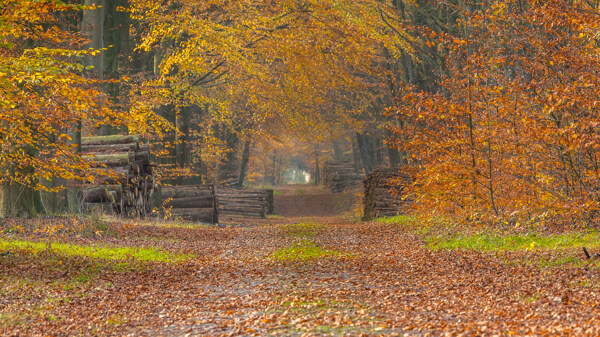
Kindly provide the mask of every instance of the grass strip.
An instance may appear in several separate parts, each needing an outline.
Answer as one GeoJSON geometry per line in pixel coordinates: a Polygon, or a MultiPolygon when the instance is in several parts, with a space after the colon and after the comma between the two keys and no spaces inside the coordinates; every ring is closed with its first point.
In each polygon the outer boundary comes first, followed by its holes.
{"type": "Polygon", "coordinates": [[[436,250],[451,249],[473,250],[484,251],[528,250],[540,249],[538,250],[558,249],[562,249],[585,246],[586,247],[596,247],[600,246],[600,233],[596,232],[590,232],[588,233],[571,233],[552,235],[550,236],[534,234],[498,234],[480,233],[469,235],[451,235],[429,236],[424,239],[430,249],[436,250]]]}
{"type": "Polygon", "coordinates": [[[148,247],[128,247],[110,246],[88,245],[79,245],[56,242],[36,242],[21,240],[14,240],[0,239],[0,250],[4,251],[17,250],[21,250],[31,252],[35,254],[49,251],[66,256],[79,256],[107,260],[120,260],[133,259],[145,262],[163,262],[171,264],[187,261],[193,257],[191,254],[175,254],[148,247]]]}

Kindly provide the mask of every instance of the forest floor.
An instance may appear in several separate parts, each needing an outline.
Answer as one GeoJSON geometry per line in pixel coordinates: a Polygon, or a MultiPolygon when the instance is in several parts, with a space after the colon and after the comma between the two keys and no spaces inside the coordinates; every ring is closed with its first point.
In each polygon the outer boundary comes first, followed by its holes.
{"type": "Polygon", "coordinates": [[[4,221],[0,245],[0,336],[93,335],[143,336],[366,335],[432,336],[445,335],[600,335],[600,267],[597,260],[583,258],[581,244],[597,252],[600,238],[596,232],[559,233],[461,233],[449,228],[425,229],[404,216],[372,222],[361,222],[349,216],[349,202],[353,195],[333,196],[318,190],[298,191],[298,187],[289,187],[277,193],[280,216],[261,221],[241,220],[222,226],[200,226],[177,222],[148,222],[126,223],[96,219],[54,218],[4,221]]]}

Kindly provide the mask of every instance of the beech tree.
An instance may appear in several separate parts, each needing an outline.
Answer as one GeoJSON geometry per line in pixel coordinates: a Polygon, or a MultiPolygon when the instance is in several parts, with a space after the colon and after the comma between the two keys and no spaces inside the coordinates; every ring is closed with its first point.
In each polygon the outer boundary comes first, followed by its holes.
{"type": "Polygon", "coordinates": [[[0,216],[31,216],[43,210],[38,190],[55,192],[66,187],[60,184],[41,184],[40,179],[47,181],[62,179],[73,181],[91,179],[89,164],[79,156],[73,136],[82,132],[89,133],[102,125],[146,125],[143,115],[121,114],[110,108],[99,81],[85,76],[86,69],[83,59],[99,54],[99,50],[91,49],[81,50],[86,41],[72,24],[84,7],[59,1],[20,1],[4,1],[0,21],[0,177],[2,196],[0,206],[0,216]]]}

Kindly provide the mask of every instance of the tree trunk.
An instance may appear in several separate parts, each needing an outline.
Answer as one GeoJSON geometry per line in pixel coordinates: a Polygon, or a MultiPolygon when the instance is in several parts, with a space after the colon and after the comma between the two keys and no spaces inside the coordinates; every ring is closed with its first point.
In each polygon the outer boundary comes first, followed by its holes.
{"type": "Polygon", "coordinates": [[[250,139],[246,139],[243,150],[242,154],[242,158],[240,168],[239,178],[238,183],[238,187],[243,187],[243,184],[245,179],[247,167],[249,161],[250,153],[250,139]]]}
{"type": "Polygon", "coordinates": [[[359,148],[357,144],[357,139],[353,139],[351,138],[352,147],[353,161],[354,166],[356,171],[359,172],[363,171],[363,167],[361,159],[361,156],[359,148]]]}
{"type": "MultiPolygon", "coordinates": [[[[41,202],[40,202],[36,202],[36,193],[38,201],[39,201],[39,191],[36,191],[27,186],[10,181],[6,181],[0,185],[0,218],[23,218],[36,217],[40,210],[35,207],[40,206],[41,202]]],[[[33,168],[28,168],[20,173],[26,176],[33,174],[33,168]]],[[[13,177],[15,173],[11,167],[8,171],[9,177],[13,177]]]]}
{"type": "Polygon", "coordinates": [[[314,153],[315,155],[315,172],[314,183],[315,185],[319,185],[321,181],[321,177],[319,163],[319,155],[317,146],[315,145],[314,153]]]}
{"type": "Polygon", "coordinates": [[[373,154],[370,153],[370,148],[367,134],[366,136],[359,133],[356,133],[356,138],[359,151],[365,174],[372,172],[374,167],[374,164],[372,160],[373,154]]]}
{"type": "Polygon", "coordinates": [[[189,128],[191,112],[192,107],[180,107],[176,116],[176,125],[177,131],[175,144],[176,158],[176,163],[179,168],[183,168],[188,166],[189,161],[189,149],[188,144],[190,136],[190,126],[189,128]]]}
{"type": "MultiPolygon", "coordinates": [[[[130,37],[129,33],[131,22],[129,11],[125,10],[119,10],[119,8],[129,8],[129,0],[105,0],[104,45],[107,46],[104,68],[107,77],[113,81],[107,84],[108,93],[113,103],[127,111],[129,104],[129,95],[126,91],[126,86],[121,85],[119,80],[122,76],[121,71],[128,72],[131,68],[133,64],[129,61],[130,51],[130,37]]],[[[127,133],[127,127],[113,128],[106,126],[103,134],[127,133]]]]}
{"type": "MultiPolygon", "coordinates": [[[[67,208],[70,213],[79,213],[81,210],[81,195],[82,193],[80,189],[73,180],[69,182],[67,182],[67,208]]],[[[81,131],[82,123],[80,120],[75,127],[71,129],[69,133],[71,138],[71,142],[76,145],[78,153],[81,153],[81,131]]]]}
{"type": "Polygon", "coordinates": [[[398,167],[400,164],[400,155],[398,150],[390,146],[388,146],[387,149],[388,149],[388,153],[390,165],[391,168],[398,167]]]}
{"type": "MultiPolygon", "coordinates": [[[[104,12],[105,2],[111,0],[85,0],[85,6],[94,6],[94,9],[88,9],[84,11],[82,25],[82,30],[84,37],[88,38],[90,42],[87,47],[96,50],[104,49],[104,12]]],[[[94,56],[87,56],[85,63],[86,66],[93,66],[92,73],[100,80],[102,80],[104,65],[103,67],[104,50],[94,56]]]]}
{"type": "Polygon", "coordinates": [[[279,152],[277,165],[276,180],[275,182],[277,186],[278,185],[281,183],[281,178],[282,160],[282,156],[279,152]]]}

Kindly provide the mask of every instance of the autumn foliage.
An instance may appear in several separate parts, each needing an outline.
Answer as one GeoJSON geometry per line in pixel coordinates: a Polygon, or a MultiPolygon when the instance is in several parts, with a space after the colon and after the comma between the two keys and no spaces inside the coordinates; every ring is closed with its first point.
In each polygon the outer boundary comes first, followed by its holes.
{"type": "MultiPolygon", "coordinates": [[[[86,41],[73,26],[83,7],[58,1],[3,1],[0,25],[0,168],[0,181],[6,183],[10,182],[39,189],[48,189],[38,179],[68,178],[89,179],[89,163],[78,154],[77,139],[82,133],[92,134],[100,125],[126,125],[134,123],[141,128],[145,121],[113,108],[102,90],[102,85],[90,75],[91,68],[84,65],[84,58],[101,53],[101,51],[84,48],[86,41]]],[[[55,190],[65,187],[55,186],[49,189],[55,190]]]]}
{"type": "Polygon", "coordinates": [[[394,127],[397,145],[409,149],[418,177],[414,189],[417,197],[416,210],[431,215],[446,215],[462,220],[476,220],[480,223],[542,223],[546,222],[587,223],[597,220],[600,188],[598,120],[599,74],[600,68],[597,30],[600,20],[598,9],[585,1],[494,1],[490,5],[476,9],[454,8],[459,14],[458,27],[454,33],[421,35],[420,39],[428,45],[433,45],[445,58],[443,73],[439,77],[437,90],[427,90],[406,86],[393,113],[406,127],[394,127]]]}

